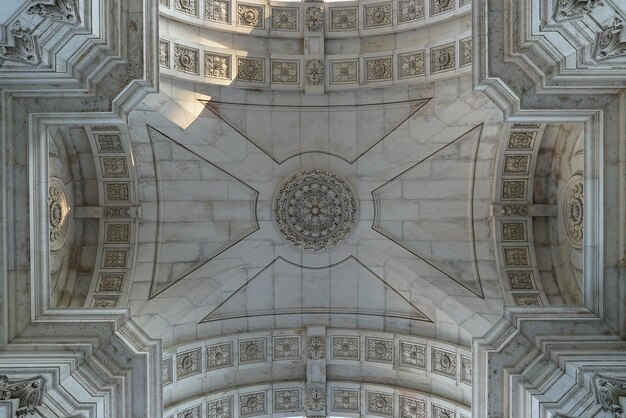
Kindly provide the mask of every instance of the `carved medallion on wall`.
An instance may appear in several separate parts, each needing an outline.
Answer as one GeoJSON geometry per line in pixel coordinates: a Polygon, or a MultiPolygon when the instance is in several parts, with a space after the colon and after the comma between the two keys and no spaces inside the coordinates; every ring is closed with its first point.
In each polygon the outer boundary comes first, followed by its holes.
{"type": "Polygon", "coordinates": [[[66,196],[64,183],[58,177],[49,177],[48,194],[49,224],[49,234],[50,250],[53,251],[57,250],[63,246],[67,236],[70,208],[66,196]]]}
{"type": "Polygon", "coordinates": [[[273,208],[274,220],[278,229],[287,240],[293,245],[304,250],[317,251],[328,249],[336,245],[346,237],[356,222],[358,210],[358,203],[355,193],[350,185],[343,179],[337,175],[325,170],[314,169],[301,172],[291,177],[281,184],[275,196],[273,208]]]}
{"type": "Polygon", "coordinates": [[[575,248],[582,248],[583,242],[583,217],[584,213],[583,186],[583,177],[579,174],[575,174],[569,181],[566,187],[564,206],[564,219],[568,240],[575,248]]]}

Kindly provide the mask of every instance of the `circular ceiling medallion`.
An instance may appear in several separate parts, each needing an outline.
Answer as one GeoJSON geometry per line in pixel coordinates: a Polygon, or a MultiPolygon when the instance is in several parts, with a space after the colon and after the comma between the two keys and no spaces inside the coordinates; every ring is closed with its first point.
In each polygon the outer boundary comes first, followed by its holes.
{"type": "Polygon", "coordinates": [[[50,177],[48,187],[48,200],[49,222],[49,234],[50,250],[53,251],[57,250],[63,246],[67,234],[69,207],[63,182],[58,178],[54,177],[50,177]]]}
{"type": "Polygon", "coordinates": [[[289,178],[281,184],[275,196],[273,208],[274,220],[279,230],[286,239],[293,245],[304,250],[317,251],[328,249],[340,242],[346,237],[356,222],[358,210],[358,203],[355,192],[347,182],[337,175],[326,170],[313,169],[301,172],[289,178]]]}
{"type": "Polygon", "coordinates": [[[579,174],[575,174],[569,181],[567,185],[565,194],[564,217],[566,230],[568,239],[573,246],[577,248],[581,248],[583,244],[583,217],[584,213],[583,194],[583,177],[579,174]]]}

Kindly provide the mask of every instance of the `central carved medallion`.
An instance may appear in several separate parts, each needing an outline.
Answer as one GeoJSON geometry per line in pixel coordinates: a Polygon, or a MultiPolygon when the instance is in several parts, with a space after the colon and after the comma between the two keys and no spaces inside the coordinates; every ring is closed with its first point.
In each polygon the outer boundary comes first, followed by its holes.
{"type": "Polygon", "coordinates": [[[328,249],[340,242],[346,237],[356,222],[358,210],[358,203],[355,192],[347,182],[337,175],[325,170],[314,169],[301,172],[289,178],[282,183],[275,196],[273,208],[274,219],[279,230],[292,245],[305,250],[316,251],[328,249]]]}

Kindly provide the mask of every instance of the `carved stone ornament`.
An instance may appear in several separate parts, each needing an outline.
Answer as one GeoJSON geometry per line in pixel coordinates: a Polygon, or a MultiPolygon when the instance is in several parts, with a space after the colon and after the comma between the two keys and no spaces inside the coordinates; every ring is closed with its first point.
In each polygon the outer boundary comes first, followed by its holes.
{"type": "Polygon", "coordinates": [[[49,179],[48,194],[49,226],[49,234],[50,250],[55,251],[62,247],[65,241],[67,234],[69,219],[69,205],[66,197],[64,185],[62,181],[54,176],[49,179]]]}
{"type": "Polygon", "coordinates": [[[612,26],[605,27],[603,31],[597,35],[597,51],[596,55],[598,60],[602,60],[612,58],[624,56],[626,55],[626,42],[621,40],[623,27],[623,21],[619,18],[615,17],[612,26]]]}
{"type": "Polygon", "coordinates": [[[78,13],[78,5],[76,0],[56,0],[54,4],[38,3],[34,4],[27,10],[27,14],[34,15],[38,15],[45,19],[64,24],[77,25],[81,22],[78,13]]]}
{"type": "Polygon", "coordinates": [[[571,18],[578,18],[583,16],[592,12],[596,6],[604,6],[603,0],[559,0],[557,3],[557,8],[555,12],[555,20],[571,18]]]}
{"type": "Polygon", "coordinates": [[[311,169],[299,173],[286,180],[279,188],[274,199],[273,211],[274,219],[278,229],[289,243],[304,250],[315,251],[326,250],[336,245],[346,237],[356,222],[358,210],[358,202],[354,191],[347,182],[335,174],[325,170],[311,169]]]}
{"type": "Polygon", "coordinates": [[[314,85],[318,85],[324,82],[324,64],[322,60],[318,59],[310,59],[306,61],[305,68],[305,75],[307,84],[314,85]]]}
{"type": "Polygon", "coordinates": [[[626,397],[626,381],[604,376],[597,376],[595,380],[595,385],[598,402],[602,405],[603,409],[615,415],[615,417],[624,417],[624,411],[621,405],[620,400],[621,397],[626,397]]]}
{"type": "Polygon", "coordinates": [[[23,28],[21,21],[17,20],[10,29],[14,42],[14,46],[0,46],[0,68],[7,60],[25,64],[34,65],[38,65],[40,62],[36,49],[36,42],[31,32],[31,28],[23,28]]]}
{"type": "Polygon", "coordinates": [[[581,175],[575,175],[569,180],[565,194],[564,215],[565,225],[568,239],[573,246],[577,248],[581,248],[583,243],[583,224],[584,216],[583,183],[583,179],[581,175]]]}
{"type": "Polygon", "coordinates": [[[325,411],[326,407],[326,392],[321,388],[315,387],[311,387],[306,389],[305,408],[310,412],[316,412],[325,411]]]}
{"type": "Polygon", "coordinates": [[[314,360],[320,360],[325,358],[326,354],[326,336],[316,335],[318,336],[308,336],[307,341],[307,358],[314,360]]]}
{"type": "Polygon", "coordinates": [[[24,418],[29,414],[33,414],[36,407],[41,405],[46,382],[42,376],[33,377],[28,379],[16,380],[9,379],[6,375],[0,375],[0,399],[4,400],[19,399],[19,405],[15,412],[15,418],[24,418]]]}
{"type": "Polygon", "coordinates": [[[320,31],[323,25],[324,19],[324,10],[323,6],[307,6],[305,13],[305,22],[306,26],[309,31],[316,32],[320,31]]]}

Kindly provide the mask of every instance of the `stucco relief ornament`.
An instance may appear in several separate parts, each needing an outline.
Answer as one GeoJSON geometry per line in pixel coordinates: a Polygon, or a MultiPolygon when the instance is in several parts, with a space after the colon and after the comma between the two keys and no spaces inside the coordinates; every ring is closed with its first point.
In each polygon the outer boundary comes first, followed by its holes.
{"type": "Polygon", "coordinates": [[[560,0],[557,4],[557,10],[555,16],[556,19],[576,18],[581,17],[586,14],[591,13],[596,6],[604,6],[603,0],[560,0]]]}
{"type": "Polygon", "coordinates": [[[78,14],[78,8],[75,0],[56,0],[55,4],[36,3],[27,10],[27,14],[34,15],[38,15],[49,20],[64,24],[77,25],[80,21],[78,14]]]}
{"type": "Polygon", "coordinates": [[[582,247],[583,239],[584,202],[583,197],[584,196],[583,179],[581,175],[577,175],[572,177],[568,183],[565,195],[565,204],[564,208],[565,212],[565,223],[567,235],[569,240],[572,245],[578,248],[582,247]]]}
{"type": "Polygon", "coordinates": [[[45,386],[45,380],[41,375],[33,378],[20,380],[12,380],[4,375],[0,375],[0,400],[6,400],[15,399],[19,400],[18,408],[14,411],[16,418],[25,418],[26,416],[34,413],[36,407],[41,405],[42,401],[43,393],[45,386]]]}
{"type": "Polygon", "coordinates": [[[37,65],[40,61],[36,49],[36,42],[30,28],[24,28],[21,21],[17,20],[11,27],[11,31],[14,41],[14,46],[0,46],[0,68],[6,60],[8,60],[31,65],[37,65]]]}
{"type": "Polygon", "coordinates": [[[597,51],[596,55],[598,60],[613,58],[622,56],[626,56],[626,42],[622,41],[623,21],[619,18],[615,16],[612,26],[605,27],[603,31],[598,34],[597,43],[597,51]]]}
{"type": "Polygon", "coordinates": [[[306,391],[305,408],[309,411],[324,411],[326,408],[326,395],[325,391],[320,388],[315,387],[309,388],[306,391]]]}
{"type": "Polygon", "coordinates": [[[273,208],[274,220],[279,230],[289,243],[304,250],[317,251],[329,249],[343,240],[348,234],[357,220],[358,204],[355,193],[349,184],[343,179],[335,174],[325,170],[317,169],[310,169],[297,174],[286,180],[279,188],[275,196],[273,208]]]}
{"type": "Polygon", "coordinates": [[[48,196],[49,222],[49,233],[50,251],[58,250],[63,244],[67,234],[69,207],[64,189],[64,185],[60,179],[53,177],[49,179],[48,196]]]}
{"type": "Polygon", "coordinates": [[[595,380],[595,385],[597,397],[604,410],[611,412],[616,417],[624,417],[624,411],[620,402],[620,398],[626,397],[626,382],[622,380],[601,376],[597,376],[595,380]]]}
{"type": "Polygon", "coordinates": [[[309,31],[316,32],[321,30],[323,24],[324,16],[324,10],[323,6],[308,6],[306,10],[305,15],[306,26],[309,31]]]}

